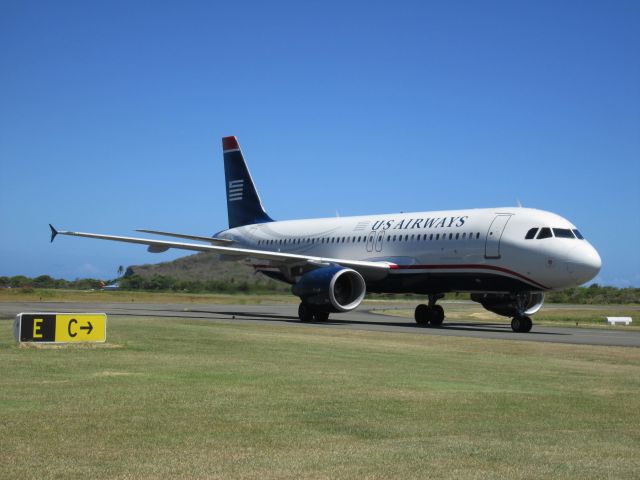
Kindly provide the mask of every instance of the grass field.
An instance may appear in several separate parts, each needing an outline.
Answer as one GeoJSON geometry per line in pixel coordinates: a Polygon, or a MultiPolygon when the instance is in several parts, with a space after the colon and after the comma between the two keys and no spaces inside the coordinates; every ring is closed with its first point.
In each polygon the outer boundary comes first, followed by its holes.
{"type": "Polygon", "coordinates": [[[0,476],[4,478],[467,478],[637,478],[640,466],[640,349],[567,345],[374,332],[333,330],[293,326],[247,325],[175,319],[110,317],[107,342],[105,346],[17,347],[11,336],[11,321],[0,320],[0,476]]]}
{"type": "Polygon", "coordinates": [[[87,290],[41,289],[18,289],[0,289],[0,302],[39,301],[74,302],[90,302],[103,303],[107,302],[122,303],[160,303],[231,304],[235,304],[288,303],[299,303],[299,298],[289,294],[219,294],[205,293],[201,294],[189,293],[129,291],[118,290],[114,291],[95,290],[91,291],[87,290]]]}

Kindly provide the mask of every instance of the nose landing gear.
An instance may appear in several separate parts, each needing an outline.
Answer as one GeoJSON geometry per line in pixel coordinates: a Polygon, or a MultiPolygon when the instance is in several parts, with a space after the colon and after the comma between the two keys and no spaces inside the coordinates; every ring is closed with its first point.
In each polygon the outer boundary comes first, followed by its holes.
{"type": "Polygon", "coordinates": [[[520,294],[516,296],[516,313],[511,322],[511,327],[514,332],[521,333],[527,333],[531,331],[532,327],[532,320],[527,314],[527,307],[530,300],[528,294],[520,294]]]}
{"type": "Polygon", "coordinates": [[[429,301],[428,305],[420,304],[415,308],[414,317],[417,324],[423,326],[441,326],[445,317],[444,310],[441,305],[436,305],[436,301],[444,296],[443,294],[435,294],[433,295],[429,295],[429,301]]]}
{"type": "Polygon", "coordinates": [[[515,316],[511,321],[511,327],[514,332],[521,333],[528,333],[532,328],[532,321],[530,317],[526,316],[515,316]]]}

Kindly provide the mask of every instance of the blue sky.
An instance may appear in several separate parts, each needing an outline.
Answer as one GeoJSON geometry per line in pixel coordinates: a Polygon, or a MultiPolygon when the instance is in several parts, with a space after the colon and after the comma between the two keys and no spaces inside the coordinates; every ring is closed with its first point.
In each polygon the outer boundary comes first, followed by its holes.
{"type": "Polygon", "coordinates": [[[268,212],[276,219],[442,209],[522,205],[553,211],[574,221],[602,255],[604,266],[597,282],[619,286],[640,285],[640,28],[640,2],[632,1],[263,2],[159,1],[95,2],[3,0],[0,11],[0,275],[114,278],[119,265],[162,262],[185,253],[149,254],[144,247],[64,237],[49,245],[48,222],[65,229],[127,235],[137,228],[162,229],[208,235],[227,227],[220,136],[237,134],[268,212]]]}

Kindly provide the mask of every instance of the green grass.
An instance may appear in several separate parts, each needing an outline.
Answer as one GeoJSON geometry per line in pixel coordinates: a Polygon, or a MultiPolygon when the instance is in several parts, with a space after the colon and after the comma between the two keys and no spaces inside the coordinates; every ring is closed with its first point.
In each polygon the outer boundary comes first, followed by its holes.
{"type": "Polygon", "coordinates": [[[0,322],[0,477],[5,478],[518,478],[637,478],[640,462],[640,349],[580,346],[327,329],[295,326],[246,325],[188,320],[111,317],[109,321],[107,346],[21,347],[12,342],[9,320],[0,322]]]}
{"type": "Polygon", "coordinates": [[[180,303],[211,304],[250,304],[273,303],[298,303],[299,299],[289,294],[250,294],[240,293],[236,294],[190,293],[130,291],[75,290],[53,289],[17,289],[0,289],[0,302],[36,301],[81,302],[154,303],[180,303]]]}

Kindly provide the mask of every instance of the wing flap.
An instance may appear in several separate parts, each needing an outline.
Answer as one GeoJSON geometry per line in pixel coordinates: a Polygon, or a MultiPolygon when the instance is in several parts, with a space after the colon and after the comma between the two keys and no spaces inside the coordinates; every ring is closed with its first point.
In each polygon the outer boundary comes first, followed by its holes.
{"type": "Polygon", "coordinates": [[[161,231],[142,229],[135,230],[144,233],[148,233],[163,236],[173,237],[206,242],[216,245],[230,245],[235,242],[232,240],[225,239],[213,237],[209,237],[192,235],[177,233],[161,231]]]}

